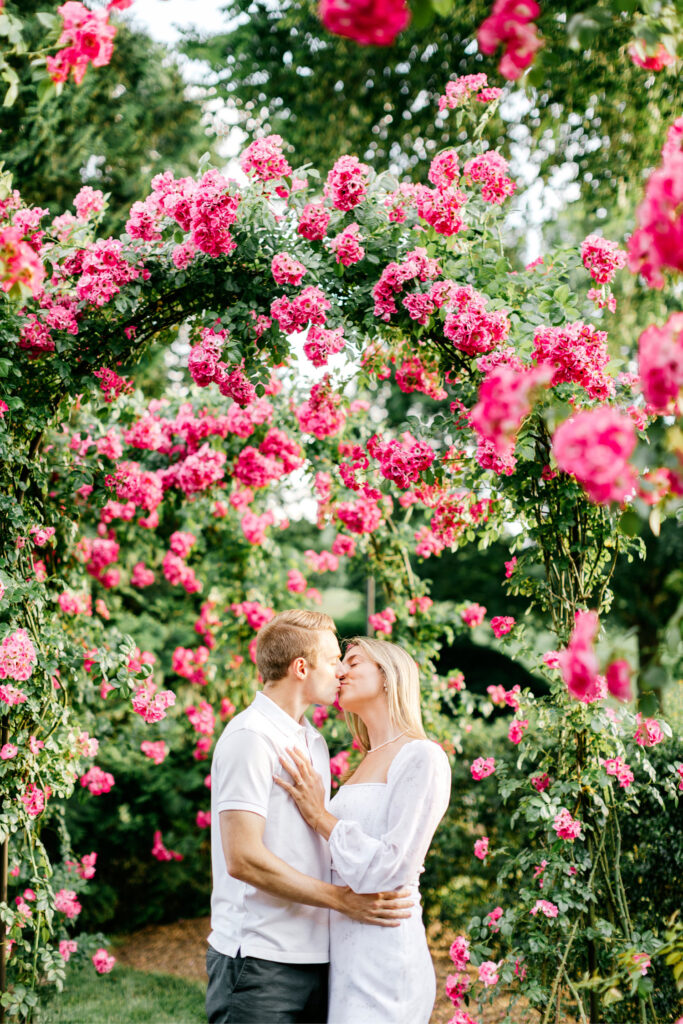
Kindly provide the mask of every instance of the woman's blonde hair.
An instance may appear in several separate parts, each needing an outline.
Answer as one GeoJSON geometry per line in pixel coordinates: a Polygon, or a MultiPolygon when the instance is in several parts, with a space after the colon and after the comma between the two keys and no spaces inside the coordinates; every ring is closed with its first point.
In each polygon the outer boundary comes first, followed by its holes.
{"type": "MultiPolygon", "coordinates": [[[[408,735],[417,738],[426,738],[421,715],[419,671],[414,659],[403,649],[393,642],[367,637],[354,637],[347,643],[346,648],[359,647],[381,671],[386,687],[390,723],[396,733],[404,732],[408,735]]],[[[345,713],[346,723],[365,755],[370,748],[368,732],[358,715],[351,712],[345,713]]]]}

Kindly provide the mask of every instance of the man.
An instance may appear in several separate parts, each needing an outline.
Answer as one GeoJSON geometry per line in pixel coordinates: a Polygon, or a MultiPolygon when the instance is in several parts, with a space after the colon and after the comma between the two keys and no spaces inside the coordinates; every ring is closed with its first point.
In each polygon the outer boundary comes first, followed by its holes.
{"type": "Polygon", "coordinates": [[[399,918],[409,916],[409,902],[398,893],[360,895],[331,883],[328,844],[304,822],[293,800],[272,780],[274,775],[285,775],[278,758],[289,747],[296,747],[309,757],[330,791],[329,755],[324,739],[303,716],[309,705],[333,703],[339,686],[335,675],[341,654],[332,619],[321,613],[294,609],[276,615],[258,634],[256,662],[265,684],[250,706],[227,725],[215,748],[211,777],[212,862],[213,876],[211,931],[207,956],[208,985],[206,1003],[209,1024],[270,1024],[300,1021],[320,1024],[326,1020],[329,949],[329,909],[334,909],[354,919],[383,926],[397,926],[399,918]]]}

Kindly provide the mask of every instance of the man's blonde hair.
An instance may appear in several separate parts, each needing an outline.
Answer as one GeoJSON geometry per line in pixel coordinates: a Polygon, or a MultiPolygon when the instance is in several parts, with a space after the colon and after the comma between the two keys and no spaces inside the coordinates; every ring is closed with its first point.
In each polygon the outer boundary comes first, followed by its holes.
{"type": "Polygon", "coordinates": [[[257,633],[256,660],[258,670],[264,682],[273,682],[285,677],[293,660],[302,657],[314,668],[317,664],[317,660],[320,643],[320,633],[326,631],[336,632],[334,621],[324,613],[302,609],[291,609],[277,614],[265,625],[257,633]]]}
{"type": "MultiPolygon", "coordinates": [[[[376,638],[355,637],[346,643],[346,652],[353,647],[359,647],[379,669],[386,687],[390,724],[395,733],[403,732],[407,735],[416,738],[426,738],[421,712],[419,671],[416,662],[405,650],[395,643],[376,638]]],[[[365,755],[370,747],[367,728],[357,714],[345,713],[346,723],[365,755]]]]}

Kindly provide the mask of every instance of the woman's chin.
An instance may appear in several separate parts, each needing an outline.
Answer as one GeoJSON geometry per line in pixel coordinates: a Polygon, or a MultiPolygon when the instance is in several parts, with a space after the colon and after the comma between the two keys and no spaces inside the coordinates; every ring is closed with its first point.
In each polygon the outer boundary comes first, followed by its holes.
{"type": "Polygon", "coordinates": [[[348,713],[353,712],[354,708],[353,706],[354,704],[352,697],[345,695],[343,688],[339,694],[338,698],[338,702],[343,711],[348,713]]]}

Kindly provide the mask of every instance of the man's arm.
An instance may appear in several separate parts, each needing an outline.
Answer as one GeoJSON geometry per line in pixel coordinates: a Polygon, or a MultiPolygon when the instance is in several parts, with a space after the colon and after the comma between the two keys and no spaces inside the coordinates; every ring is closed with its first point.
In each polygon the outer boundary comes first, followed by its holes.
{"type": "Polygon", "coordinates": [[[347,887],[337,886],[301,873],[271,852],[263,842],[265,820],[261,815],[247,811],[228,810],[219,812],[220,832],[227,869],[231,876],[282,899],[335,910],[361,922],[391,927],[399,926],[401,919],[409,917],[413,901],[404,897],[409,893],[356,894],[347,887]]]}

